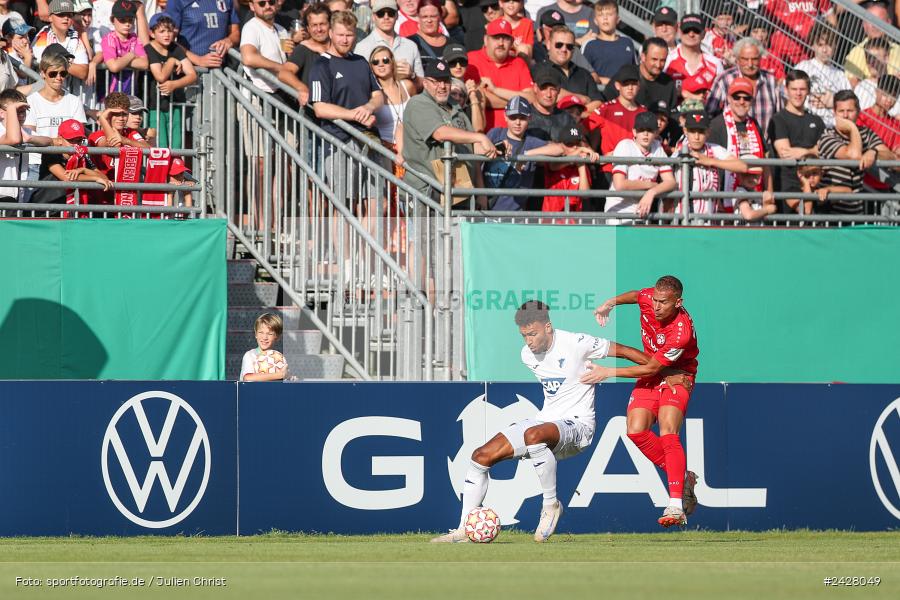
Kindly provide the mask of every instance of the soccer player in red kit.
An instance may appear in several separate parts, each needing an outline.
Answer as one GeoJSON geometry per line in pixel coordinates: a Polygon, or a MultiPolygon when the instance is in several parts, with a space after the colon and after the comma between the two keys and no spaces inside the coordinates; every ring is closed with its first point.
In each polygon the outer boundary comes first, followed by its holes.
{"type": "Polygon", "coordinates": [[[695,473],[686,470],[686,456],[679,437],[697,368],[698,345],[692,319],[682,305],[683,284],[675,277],[668,275],[660,278],[652,288],[626,292],[606,301],[595,309],[594,314],[601,327],[607,323],[612,309],[619,304],[639,304],[643,351],[651,357],[647,364],[614,368],[593,365],[580,379],[582,383],[597,383],[611,377],[638,378],[627,408],[627,433],[629,438],[647,458],[666,472],[670,497],[670,503],[658,521],[664,527],[687,524],[686,516],[694,511],[697,501],[693,489],[696,482],[695,473]],[[667,366],[687,373],[685,385],[668,386],[662,372],[667,366]],[[659,423],[659,437],[650,430],[655,422],[659,423]]]}

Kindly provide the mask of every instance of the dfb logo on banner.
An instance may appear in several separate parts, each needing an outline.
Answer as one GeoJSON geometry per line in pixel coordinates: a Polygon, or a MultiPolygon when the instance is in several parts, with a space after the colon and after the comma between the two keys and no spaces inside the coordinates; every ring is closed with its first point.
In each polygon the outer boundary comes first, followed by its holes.
{"type": "Polygon", "coordinates": [[[873,484],[879,499],[888,511],[895,517],[900,519],[900,505],[893,503],[892,498],[900,498],[900,470],[898,466],[896,453],[900,453],[900,440],[894,438],[892,446],[885,430],[885,426],[889,418],[897,419],[900,415],[900,398],[896,398],[880,415],[875,425],[870,444],[870,470],[873,484]],[[879,452],[881,454],[891,478],[883,484],[879,477],[877,465],[879,452]],[[888,492],[892,491],[891,497],[886,493],[886,487],[888,492]]]}
{"type": "Polygon", "coordinates": [[[198,414],[186,401],[174,394],[161,391],[150,391],[133,396],[118,409],[109,422],[103,441],[101,461],[102,474],[108,495],[121,514],[136,524],[144,527],[157,529],[171,526],[183,520],[197,507],[205,492],[211,469],[211,454],[208,434],[198,414]],[[113,456],[117,460],[138,513],[143,514],[157,481],[165,498],[171,517],[159,520],[153,520],[141,517],[130,510],[119,495],[126,490],[117,490],[110,477],[110,461],[113,456]],[[194,432],[173,484],[163,461],[177,419],[182,412],[193,420],[194,432]],[[135,457],[146,452],[151,458],[143,483],[139,484],[131,460],[117,428],[120,422],[129,414],[133,414],[142,435],[143,447],[136,443],[134,436],[129,441],[131,455],[135,457]],[[162,427],[158,434],[154,434],[142,403],[148,399],[168,401],[169,405],[162,427]],[[195,494],[185,508],[176,513],[191,472],[199,456],[202,445],[203,476],[195,494]]]}

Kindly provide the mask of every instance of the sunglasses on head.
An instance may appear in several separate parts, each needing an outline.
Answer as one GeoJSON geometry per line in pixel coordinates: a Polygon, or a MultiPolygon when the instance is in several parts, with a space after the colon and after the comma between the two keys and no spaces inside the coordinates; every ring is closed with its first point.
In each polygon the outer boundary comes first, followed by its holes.
{"type": "Polygon", "coordinates": [[[375,15],[380,18],[391,17],[397,17],[397,11],[389,8],[380,9],[380,10],[376,12],[375,11],[375,15]]]}
{"type": "Polygon", "coordinates": [[[568,51],[573,51],[575,47],[575,43],[570,43],[556,42],[553,46],[557,49],[562,49],[564,46],[568,51]]]}
{"type": "Polygon", "coordinates": [[[47,77],[51,79],[60,78],[65,78],[68,74],[68,70],[60,70],[58,71],[47,71],[46,73],[47,77]]]}
{"type": "Polygon", "coordinates": [[[389,65],[392,63],[392,59],[389,57],[385,57],[381,59],[372,59],[370,63],[374,66],[385,65],[389,65]]]}
{"type": "Polygon", "coordinates": [[[736,94],[732,96],[732,100],[733,99],[737,101],[744,101],[748,102],[752,101],[752,97],[748,95],[744,94],[736,94]]]}

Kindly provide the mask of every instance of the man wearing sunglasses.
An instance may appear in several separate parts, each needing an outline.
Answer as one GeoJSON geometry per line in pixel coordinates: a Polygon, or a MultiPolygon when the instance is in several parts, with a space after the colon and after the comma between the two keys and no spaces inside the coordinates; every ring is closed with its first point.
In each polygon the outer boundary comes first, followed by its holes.
{"type": "MultiPolygon", "coordinates": [[[[749,157],[764,158],[770,150],[765,140],[764,131],[754,117],[749,114],[755,92],[753,82],[743,77],[737,77],[728,88],[728,102],[723,113],[711,120],[708,139],[710,143],[725,147],[730,154],[743,158],[749,157]]],[[[764,204],[774,204],[774,184],[770,167],[763,167],[761,183],[755,191],[766,192],[762,199],[764,204]]],[[[734,191],[737,185],[735,173],[724,171],[724,191],[734,191]]]]}
{"type": "Polygon", "coordinates": [[[256,69],[262,69],[267,70],[277,75],[282,65],[286,60],[286,55],[281,44],[281,39],[289,37],[287,31],[275,22],[277,0],[252,0],[250,7],[255,17],[246,23],[241,32],[240,53],[245,72],[255,86],[270,93],[274,91],[271,85],[256,73],[256,69]]]}
{"type": "Polygon", "coordinates": [[[395,73],[399,79],[409,79],[420,92],[422,88],[421,78],[424,74],[420,52],[415,43],[408,39],[397,35],[395,30],[398,14],[398,8],[396,0],[372,0],[371,5],[373,16],[373,25],[372,32],[365,38],[357,43],[354,52],[368,61],[373,50],[380,46],[390,48],[396,60],[395,73]]]}
{"type": "Polygon", "coordinates": [[[590,72],[574,63],[572,58],[576,48],[574,34],[564,25],[557,25],[551,31],[549,45],[549,59],[546,64],[560,73],[562,82],[561,96],[575,95],[586,105],[586,109],[590,111],[600,106],[603,98],[590,72]]]}
{"type": "Polygon", "coordinates": [[[680,43],[669,54],[663,71],[669,75],[677,82],[696,76],[701,76],[712,82],[723,69],[722,64],[717,58],[702,51],[702,42],[705,30],[704,18],[697,14],[686,14],[682,19],[680,29],[682,34],[680,43]]]}
{"type": "Polygon", "coordinates": [[[487,105],[485,115],[487,129],[506,126],[505,109],[508,102],[514,96],[521,95],[533,101],[532,86],[533,82],[528,66],[522,58],[509,55],[513,40],[511,24],[501,17],[489,23],[485,29],[484,46],[481,50],[471,51],[468,55],[469,65],[464,79],[476,81],[485,96],[487,105]]]}

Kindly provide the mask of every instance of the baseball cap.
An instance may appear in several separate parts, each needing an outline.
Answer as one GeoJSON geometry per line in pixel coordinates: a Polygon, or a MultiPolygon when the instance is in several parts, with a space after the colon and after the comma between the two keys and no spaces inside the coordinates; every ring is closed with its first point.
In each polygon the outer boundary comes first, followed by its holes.
{"type": "Polygon", "coordinates": [[[540,25],[551,27],[558,25],[565,24],[564,16],[557,10],[548,10],[543,13],[540,19],[540,25]]]}
{"type": "Polygon", "coordinates": [[[506,19],[502,18],[498,18],[488,23],[485,29],[486,35],[491,36],[507,36],[512,37],[512,27],[506,19]]]}
{"type": "Polygon", "coordinates": [[[84,126],[81,122],[75,119],[68,119],[59,124],[58,131],[58,135],[64,139],[69,140],[85,138],[86,134],[84,126]]]}
{"type": "Polygon", "coordinates": [[[80,13],[86,10],[93,10],[93,5],[91,0],[72,0],[73,5],[75,13],[80,13]]]}
{"type": "Polygon", "coordinates": [[[693,94],[698,94],[704,91],[707,91],[711,89],[711,82],[701,73],[683,80],[682,85],[683,90],[693,94]]]}
{"type": "Polygon", "coordinates": [[[62,45],[58,43],[54,43],[49,45],[44,49],[43,56],[47,56],[55,54],[63,56],[70,60],[74,59],[74,55],[70,52],[62,45]]]}
{"type": "Polygon", "coordinates": [[[371,9],[372,13],[376,13],[381,10],[386,9],[392,9],[396,11],[398,10],[398,6],[395,0],[372,0],[371,5],[371,9]]]}
{"type": "Polygon", "coordinates": [[[670,7],[664,6],[657,10],[654,14],[651,20],[651,24],[668,24],[675,25],[678,19],[676,11],[670,7]]]}
{"type": "Polygon", "coordinates": [[[752,81],[745,77],[737,77],[729,86],[727,92],[728,96],[732,96],[739,93],[744,93],[752,97],[755,95],[755,87],[752,81]]]}
{"type": "Polygon", "coordinates": [[[111,16],[115,18],[126,18],[135,17],[137,9],[135,3],[129,0],[117,0],[111,10],[111,16]]]}
{"type": "Polygon", "coordinates": [[[49,10],[50,14],[71,13],[75,13],[74,3],[70,0],[52,0],[49,4],[49,10]]]}
{"type": "Polygon", "coordinates": [[[468,60],[468,54],[466,48],[462,44],[456,43],[448,43],[443,50],[442,58],[449,63],[460,58],[468,60]]]}
{"type": "Polygon", "coordinates": [[[2,35],[5,36],[15,35],[28,36],[35,31],[35,29],[23,21],[12,19],[7,19],[2,26],[2,35]]]}
{"type": "Polygon", "coordinates": [[[692,111],[684,114],[685,120],[685,128],[691,129],[708,130],[710,122],[708,115],[702,111],[692,111]]]}
{"type": "Polygon", "coordinates": [[[532,113],[532,108],[529,102],[524,98],[520,96],[513,96],[508,102],[505,109],[505,114],[508,116],[520,115],[521,116],[530,117],[532,113]]]}
{"type": "Polygon", "coordinates": [[[648,111],[658,115],[662,115],[669,116],[671,108],[668,104],[666,100],[660,100],[650,102],[648,106],[646,107],[648,111]]]}
{"type": "Polygon", "coordinates": [[[573,106],[577,106],[586,107],[585,103],[576,95],[568,95],[558,100],[557,104],[557,108],[561,109],[565,109],[573,106]]]}
{"type": "Polygon", "coordinates": [[[583,141],[583,136],[577,128],[573,127],[563,128],[557,132],[556,139],[555,141],[565,144],[575,144],[583,141]]]}
{"type": "Polygon", "coordinates": [[[133,95],[129,95],[128,97],[130,104],[129,113],[149,112],[143,103],[142,99],[137,96],[133,95]]]}
{"type": "Polygon", "coordinates": [[[705,27],[703,19],[700,15],[691,13],[684,16],[681,21],[680,30],[684,32],[693,30],[702,33],[705,27]]]}
{"type": "Polygon", "coordinates": [[[440,79],[449,79],[451,76],[447,63],[442,59],[437,59],[435,60],[431,60],[425,61],[424,68],[424,73],[425,77],[440,79]]]}
{"type": "MultiPolygon", "coordinates": [[[[756,175],[761,175],[763,172],[763,167],[759,165],[748,165],[748,169],[746,172],[747,174],[756,175]]],[[[758,156],[750,154],[740,155],[740,160],[754,160],[759,158],[758,156]]]]}
{"type": "Polygon", "coordinates": [[[173,157],[169,169],[169,175],[177,175],[184,174],[185,179],[196,182],[197,181],[192,175],[191,171],[187,169],[183,159],[180,157],[173,157]]]}
{"type": "Polygon", "coordinates": [[[694,112],[703,112],[705,109],[703,101],[696,99],[689,99],[683,101],[677,108],[676,112],[683,115],[684,114],[694,112]]]}
{"type": "Polygon", "coordinates": [[[168,16],[164,13],[157,13],[153,15],[148,19],[148,27],[151,31],[156,27],[161,19],[168,16]]]}
{"type": "Polygon", "coordinates": [[[638,131],[647,130],[657,131],[658,127],[658,123],[656,114],[649,112],[642,112],[636,115],[633,129],[638,130],[638,131]]]}
{"type": "Polygon", "coordinates": [[[614,81],[621,83],[629,81],[640,81],[640,73],[638,65],[629,64],[621,66],[614,77],[614,81]]]}
{"type": "Polygon", "coordinates": [[[533,82],[539,87],[550,84],[560,88],[562,84],[562,77],[558,70],[549,64],[545,63],[540,63],[535,68],[533,74],[533,82]]]}

